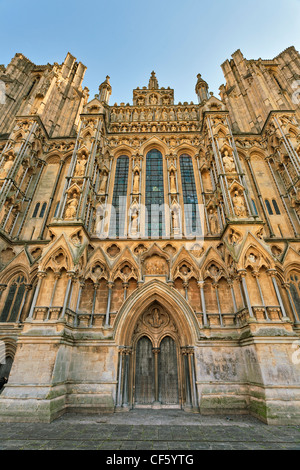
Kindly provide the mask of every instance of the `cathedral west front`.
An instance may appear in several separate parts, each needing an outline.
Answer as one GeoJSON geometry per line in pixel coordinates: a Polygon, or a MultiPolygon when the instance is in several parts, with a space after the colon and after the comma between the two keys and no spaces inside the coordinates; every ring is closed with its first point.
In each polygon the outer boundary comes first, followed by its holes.
{"type": "Polygon", "coordinates": [[[36,65],[19,52],[6,67],[0,64],[0,376],[9,378],[0,395],[0,421],[51,421],[68,411],[80,413],[127,412],[134,408],[164,409],[175,408],[202,414],[250,414],[269,424],[300,424],[300,414],[300,186],[300,55],[292,46],[272,59],[247,60],[239,49],[221,65],[225,79],[217,99],[200,73],[195,79],[195,102],[175,102],[173,88],[162,87],[153,71],[145,84],[133,90],[132,103],[110,104],[112,90],[109,76],[99,85],[99,93],[91,100],[88,89],[82,85],[86,67],[68,52],[63,64],[36,65]]]}

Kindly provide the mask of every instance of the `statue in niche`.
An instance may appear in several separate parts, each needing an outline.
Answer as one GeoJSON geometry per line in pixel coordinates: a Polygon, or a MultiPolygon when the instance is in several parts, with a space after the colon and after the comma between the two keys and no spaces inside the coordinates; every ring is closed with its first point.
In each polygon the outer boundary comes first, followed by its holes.
{"type": "Polygon", "coordinates": [[[84,155],[82,155],[81,159],[77,160],[77,161],[74,173],[75,178],[76,177],[80,177],[84,176],[85,172],[86,162],[87,164],[86,156],[84,155]]]}
{"type": "Polygon", "coordinates": [[[177,206],[174,206],[172,210],[172,226],[174,231],[178,230],[180,228],[178,208],[177,206]]]}
{"type": "Polygon", "coordinates": [[[235,172],[235,164],[232,155],[229,155],[228,151],[226,150],[224,153],[223,160],[224,168],[226,173],[230,173],[235,172]]]}
{"type": "Polygon", "coordinates": [[[130,111],[128,108],[125,113],[125,122],[129,122],[130,120],[130,111]]]}
{"type": "Polygon", "coordinates": [[[174,170],[171,170],[170,175],[170,193],[175,194],[173,193],[177,193],[176,183],[176,179],[174,170]]]}
{"type": "Polygon", "coordinates": [[[197,113],[194,107],[191,112],[191,119],[193,120],[197,120],[197,113]]]}
{"type": "Polygon", "coordinates": [[[151,109],[150,108],[147,114],[147,121],[152,121],[153,117],[153,113],[151,109]]]}
{"type": "Polygon", "coordinates": [[[78,202],[79,196],[75,190],[72,194],[71,198],[67,201],[67,206],[65,214],[65,219],[74,219],[76,216],[77,209],[79,201],[78,202]]]}
{"type": "Polygon", "coordinates": [[[140,121],[145,121],[145,113],[143,109],[142,108],[140,115],[140,121]]]}
{"type": "Polygon", "coordinates": [[[212,234],[215,234],[219,232],[218,221],[217,217],[213,209],[212,208],[209,210],[209,214],[208,217],[210,226],[210,230],[212,234]]]}
{"type": "Polygon", "coordinates": [[[139,115],[136,109],[135,108],[133,115],[133,121],[138,121],[139,119],[139,115]]]}
{"type": "Polygon", "coordinates": [[[96,208],[96,212],[95,223],[94,231],[97,233],[100,233],[101,231],[101,226],[104,216],[105,211],[103,205],[101,201],[97,204],[96,208]]]}
{"type": "Polygon", "coordinates": [[[0,179],[4,179],[8,174],[14,163],[14,159],[12,155],[10,155],[8,159],[5,162],[1,170],[0,171],[0,179]]]}
{"type": "Polygon", "coordinates": [[[182,120],[183,119],[183,115],[181,110],[179,109],[177,112],[177,118],[178,120],[182,120]]]}
{"type": "Polygon", "coordinates": [[[155,121],[160,121],[161,117],[161,113],[160,109],[157,109],[155,112],[155,121]]]}
{"type": "Polygon", "coordinates": [[[168,114],[165,109],[162,111],[162,120],[164,121],[168,120],[168,114]]]}
{"type": "Polygon", "coordinates": [[[240,235],[235,231],[232,228],[231,233],[229,237],[230,244],[234,246],[238,244],[239,244],[239,243],[241,239],[240,235]]]}
{"type": "Polygon", "coordinates": [[[108,176],[108,174],[106,170],[104,170],[103,175],[100,186],[99,191],[99,193],[104,193],[106,192],[106,188],[108,176]]]}
{"type": "Polygon", "coordinates": [[[244,198],[240,195],[238,191],[237,190],[234,192],[234,196],[232,199],[236,216],[239,217],[247,217],[247,213],[246,208],[244,202],[244,198]]]}
{"type": "Polygon", "coordinates": [[[172,121],[176,120],[175,119],[175,113],[173,109],[171,109],[169,113],[169,119],[172,121]]]}
{"type": "Polygon", "coordinates": [[[116,113],[114,109],[113,109],[111,113],[111,114],[110,118],[111,122],[112,123],[116,121],[116,113]]]}
{"type": "Polygon", "coordinates": [[[153,311],[152,317],[150,321],[149,322],[154,328],[158,328],[162,325],[163,321],[160,316],[160,313],[157,307],[153,311]]]}
{"type": "Polygon", "coordinates": [[[140,177],[138,169],[137,171],[136,169],[134,173],[133,184],[133,194],[138,194],[139,192],[139,181],[140,177]]]}
{"type": "Polygon", "coordinates": [[[185,109],[184,114],[184,118],[185,120],[189,120],[190,118],[190,117],[189,113],[187,109],[185,109]]]}
{"type": "Polygon", "coordinates": [[[156,105],[158,101],[156,96],[155,95],[151,95],[150,98],[150,104],[152,105],[156,105]]]}
{"type": "Polygon", "coordinates": [[[138,230],[138,221],[139,213],[137,209],[136,208],[132,211],[131,216],[131,233],[133,234],[137,234],[138,230]]]}

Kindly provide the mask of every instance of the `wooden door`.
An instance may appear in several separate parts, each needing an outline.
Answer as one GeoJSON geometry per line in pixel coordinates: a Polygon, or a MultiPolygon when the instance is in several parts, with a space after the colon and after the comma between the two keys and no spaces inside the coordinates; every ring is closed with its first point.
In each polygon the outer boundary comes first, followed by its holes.
{"type": "Polygon", "coordinates": [[[147,337],[143,337],[137,342],[136,355],[135,384],[135,405],[143,404],[142,405],[152,404],[155,400],[154,383],[155,385],[154,374],[154,363],[152,349],[153,349],[151,341],[147,337]]]}
{"type": "Polygon", "coordinates": [[[171,337],[167,336],[162,341],[160,345],[160,351],[158,364],[159,386],[159,400],[162,405],[173,405],[179,403],[178,382],[178,371],[177,362],[176,345],[174,341],[171,337]]]}

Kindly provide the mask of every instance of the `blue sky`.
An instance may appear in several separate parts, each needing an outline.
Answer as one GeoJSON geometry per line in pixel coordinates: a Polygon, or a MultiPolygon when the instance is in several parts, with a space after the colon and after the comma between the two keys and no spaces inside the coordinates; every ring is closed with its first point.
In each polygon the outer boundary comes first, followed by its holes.
{"type": "Polygon", "coordinates": [[[86,66],[87,70],[83,84],[90,89],[90,99],[97,93],[99,84],[110,74],[113,91],[110,104],[124,102],[132,103],[132,88],[147,86],[151,71],[155,70],[159,86],[175,88],[175,101],[197,101],[194,89],[198,72],[208,83],[212,92],[218,96],[219,86],[225,82],[220,65],[239,48],[247,59],[272,58],[293,44],[300,51],[299,23],[300,19],[300,0],[212,0],[208,1],[200,0],[97,0],[51,0],[0,0],[0,64],[8,64],[16,52],[20,52],[37,64],[43,64],[63,61],[68,51],[86,66]]]}

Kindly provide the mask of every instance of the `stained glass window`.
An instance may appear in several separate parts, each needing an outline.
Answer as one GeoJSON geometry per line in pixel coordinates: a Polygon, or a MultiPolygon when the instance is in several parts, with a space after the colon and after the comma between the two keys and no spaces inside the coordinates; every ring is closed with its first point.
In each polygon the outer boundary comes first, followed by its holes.
{"type": "Polygon", "coordinates": [[[25,278],[20,275],[14,280],[9,289],[3,310],[0,317],[0,322],[12,322],[16,321],[18,316],[24,295],[25,291],[25,278]]]}
{"type": "Polygon", "coordinates": [[[180,166],[182,186],[183,199],[184,203],[184,208],[186,231],[186,235],[193,233],[200,235],[201,231],[200,217],[199,212],[198,202],[196,188],[194,175],[193,164],[191,157],[187,155],[180,155],[180,166]]]}
{"type": "Polygon", "coordinates": [[[113,194],[111,219],[110,222],[110,228],[109,233],[111,237],[115,237],[124,236],[125,225],[126,215],[126,205],[127,191],[128,179],[129,157],[125,156],[120,156],[117,161],[113,194]]]}
{"type": "Polygon", "coordinates": [[[273,211],[271,206],[268,200],[266,198],[265,202],[268,212],[270,215],[273,215],[273,211]]]}
{"type": "Polygon", "coordinates": [[[277,215],[280,215],[280,211],[277,203],[276,200],[273,199],[272,202],[275,212],[277,215]]]}
{"type": "Polygon", "coordinates": [[[35,207],[32,217],[37,217],[37,215],[40,205],[40,203],[38,202],[35,207]]]}
{"type": "Polygon", "coordinates": [[[146,192],[145,196],[146,214],[146,236],[153,237],[160,237],[165,235],[165,224],[164,199],[163,163],[162,155],[158,150],[154,149],[147,153],[146,162],[146,192]]]}

